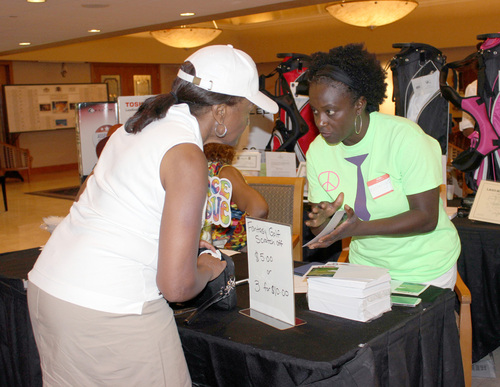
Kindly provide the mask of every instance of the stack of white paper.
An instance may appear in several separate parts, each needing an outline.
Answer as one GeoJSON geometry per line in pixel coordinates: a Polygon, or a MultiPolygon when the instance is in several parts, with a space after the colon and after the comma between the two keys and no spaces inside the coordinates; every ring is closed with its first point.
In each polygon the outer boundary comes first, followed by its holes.
{"type": "Polygon", "coordinates": [[[383,313],[391,310],[391,302],[390,298],[391,290],[391,279],[387,269],[382,268],[344,263],[331,262],[324,265],[312,267],[306,274],[308,285],[307,298],[308,296],[309,309],[315,311],[363,322],[379,317],[383,313]]]}

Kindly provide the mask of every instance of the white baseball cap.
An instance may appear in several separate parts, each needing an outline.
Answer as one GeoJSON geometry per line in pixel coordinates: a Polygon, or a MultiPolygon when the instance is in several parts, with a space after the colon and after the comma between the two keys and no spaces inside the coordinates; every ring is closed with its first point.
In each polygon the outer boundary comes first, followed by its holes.
{"type": "Polygon", "coordinates": [[[185,60],[192,63],[195,69],[196,76],[190,75],[180,69],[177,75],[178,77],[208,91],[246,98],[253,103],[267,112],[274,113],[278,112],[278,104],[270,98],[259,91],[259,77],[255,63],[249,55],[242,51],[234,48],[230,45],[212,45],[199,49],[185,60]]]}

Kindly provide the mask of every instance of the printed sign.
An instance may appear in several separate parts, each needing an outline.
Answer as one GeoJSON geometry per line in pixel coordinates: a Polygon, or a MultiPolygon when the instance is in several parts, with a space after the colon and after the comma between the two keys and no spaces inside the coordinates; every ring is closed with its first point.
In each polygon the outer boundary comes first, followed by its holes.
{"type": "Polygon", "coordinates": [[[482,180],[480,184],[477,192],[469,215],[469,219],[479,221],[500,224],[500,182],[482,180]]]}
{"type": "Polygon", "coordinates": [[[120,96],[117,98],[118,114],[118,123],[125,124],[127,120],[135,114],[144,101],[150,97],[152,97],[155,95],[142,95],[138,96],[120,96]]]}
{"type": "Polygon", "coordinates": [[[250,309],[291,325],[296,325],[293,273],[291,226],[248,217],[246,219],[249,274],[250,309]]]}

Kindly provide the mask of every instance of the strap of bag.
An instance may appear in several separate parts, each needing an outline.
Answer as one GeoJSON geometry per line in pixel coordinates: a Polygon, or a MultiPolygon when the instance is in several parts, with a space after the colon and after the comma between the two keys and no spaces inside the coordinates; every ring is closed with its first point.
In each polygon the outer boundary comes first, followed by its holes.
{"type": "Polygon", "coordinates": [[[195,310],[194,310],[192,314],[185,319],[184,322],[186,325],[190,325],[193,321],[197,319],[201,313],[202,313],[212,305],[228,297],[231,293],[231,292],[235,291],[236,284],[234,276],[230,276],[227,284],[220,289],[219,292],[215,293],[212,297],[207,300],[195,310]]]}

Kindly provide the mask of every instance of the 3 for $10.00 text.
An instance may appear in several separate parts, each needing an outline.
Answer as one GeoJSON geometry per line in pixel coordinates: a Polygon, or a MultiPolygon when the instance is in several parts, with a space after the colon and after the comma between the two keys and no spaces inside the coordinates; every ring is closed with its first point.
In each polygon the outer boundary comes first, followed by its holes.
{"type": "Polygon", "coordinates": [[[266,281],[262,287],[259,280],[255,280],[254,283],[254,288],[256,293],[260,292],[262,290],[275,296],[289,297],[289,291],[270,284],[266,281]]]}

